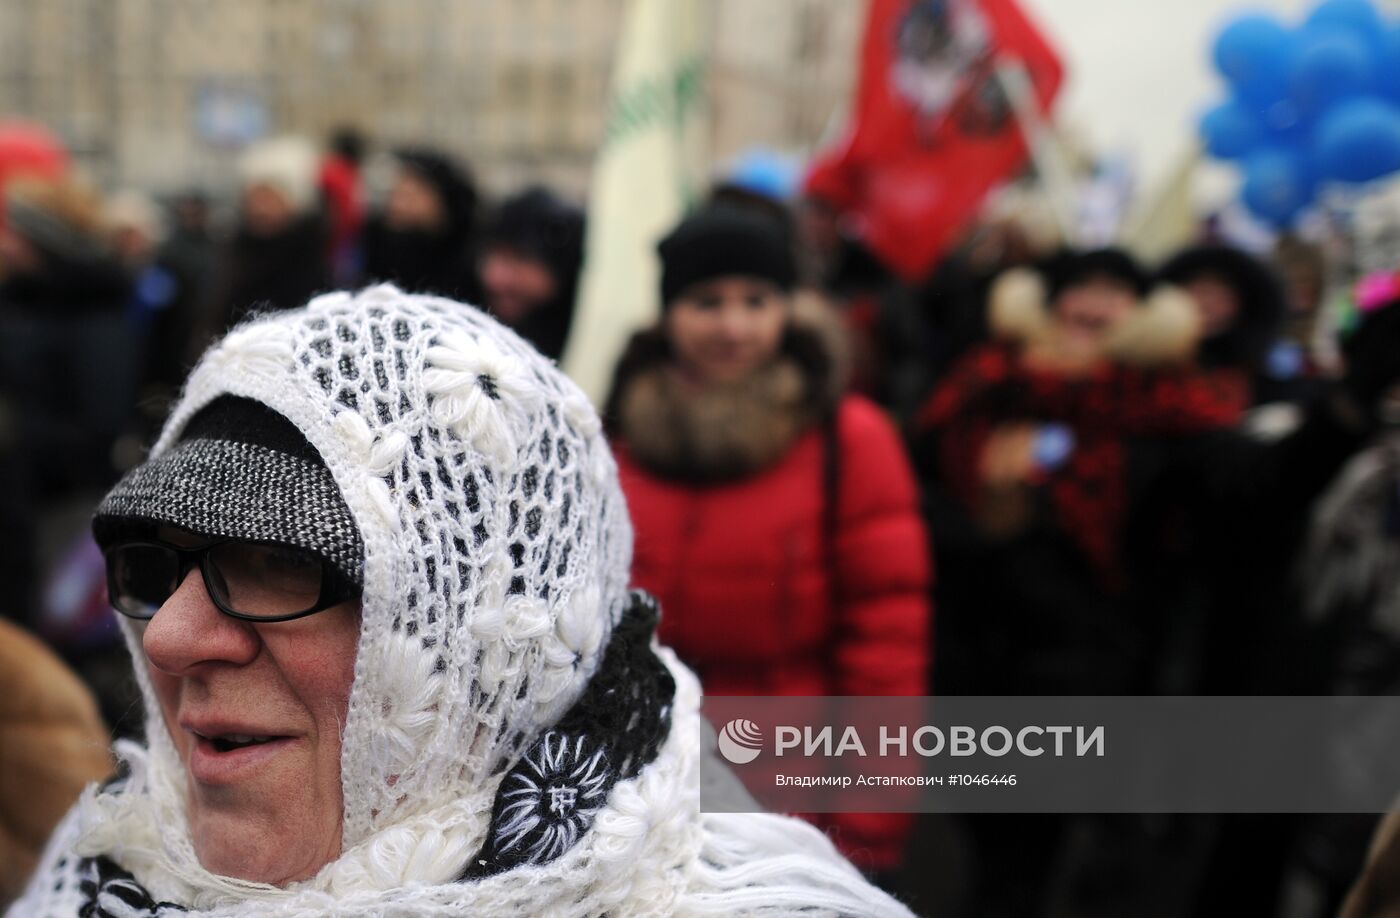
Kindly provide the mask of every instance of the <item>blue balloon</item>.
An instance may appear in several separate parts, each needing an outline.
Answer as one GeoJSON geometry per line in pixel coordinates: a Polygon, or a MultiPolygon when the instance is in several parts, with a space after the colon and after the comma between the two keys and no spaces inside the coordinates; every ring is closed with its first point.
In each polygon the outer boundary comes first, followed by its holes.
{"type": "Polygon", "coordinates": [[[1229,100],[1207,111],[1200,119],[1199,129],[1206,150],[1215,158],[1232,159],[1242,157],[1261,145],[1265,137],[1265,125],[1250,108],[1236,100],[1229,100]]]}
{"type": "Polygon", "coordinates": [[[1386,28],[1379,36],[1382,49],[1378,62],[1377,77],[1377,89],[1389,99],[1400,102],[1400,27],[1386,28]]]}
{"type": "Polygon", "coordinates": [[[1332,27],[1306,29],[1301,36],[1301,43],[1289,76],[1290,97],[1304,116],[1316,115],[1345,100],[1360,96],[1374,89],[1377,73],[1377,56],[1370,44],[1349,30],[1332,27]]]}
{"type": "Polygon", "coordinates": [[[1213,46],[1212,57],[1219,72],[1230,82],[1238,96],[1261,108],[1286,96],[1288,76],[1297,48],[1297,38],[1273,17],[1262,14],[1248,14],[1234,18],[1223,27],[1213,46]]]}
{"type": "Polygon", "coordinates": [[[1368,42],[1383,31],[1384,25],[1382,17],[1370,0],[1323,0],[1305,20],[1304,29],[1341,29],[1350,31],[1357,37],[1368,42]]]}
{"type": "Polygon", "coordinates": [[[1295,151],[1275,148],[1260,151],[1249,157],[1245,165],[1245,177],[1241,195],[1246,206],[1255,216],[1274,226],[1288,225],[1312,202],[1315,188],[1303,157],[1295,151]]]}
{"type": "Polygon", "coordinates": [[[1284,147],[1304,151],[1309,150],[1316,121],[1314,117],[1304,115],[1291,100],[1281,100],[1268,107],[1262,115],[1262,122],[1265,128],[1265,141],[1263,145],[1284,147]]]}
{"type": "Polygon", "coordinates": [[[1325,178],[1349,182],[1367,182],[1400,170],[1400,108],[1374,98],[1361,98],[1344,103],[1323,117],[1316,132],[1313,159],[1320,174],[1325,178]]]}
{"type": "Polygon", "coordinates": [[[781,202],[793,198],[797,190],[800,178],[798,166],[794,159],[764,148],[749,148],[737,159],[724,177],[725,182],[755,194],[781,202]]]}

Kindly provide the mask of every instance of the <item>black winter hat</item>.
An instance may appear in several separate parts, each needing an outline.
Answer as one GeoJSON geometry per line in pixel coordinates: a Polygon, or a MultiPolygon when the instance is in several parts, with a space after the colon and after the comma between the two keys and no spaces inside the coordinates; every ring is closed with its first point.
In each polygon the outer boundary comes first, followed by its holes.
{"type": "Polygon", "coordinates": [[[1049,286],[1048,294],[1052,301],[1066,289],[1093,276],[1102,276],[1121,281],[1133,289],[1139,298],[1145,295],[1151,286],[1151,280],[1147,273],[1131,254],[1121,249],[1109,247],[1084,251],[1066,250],[1054,256],[1046,266],[1045,273],[1049,286]]]}
{"type": "Polygon", "coordinates": [[[742,275],[770,281],[784,291],[790,290],[795,283],[796,269],[788,237],[774,220],[755,213],[721,205],[705,207],[686,218],[657,245],[662,261],[661,293],[664,305],[668,306],[689,286],[723,276],[742,275]]]}
{"type": "Polygon", "coordinates": [[[567,285],[579,272],[583,253],[585,218],[581,209],[541,186],[533,186],[501,203],[487,227],[485,235],[487,246],[500,246],[538,260],[550,268],[555,277],[567,285]]]}
{"type": "Polygon", "coordinates": [[[424,147],[402,147],[393,152],[402,167],[414,173],[434,188],[441,199],[449,221],[455,227],[466,227],[474,222],[478,200],[478,194],[472,177],[467,170],[445,154],[424,147]]]}
{"type": "Polygon", "coordinates": [[[226,395],[212,401],[189,420],[176,446],[129,472],[100,503],[93,521],[94,537],[103,549],[125,537],[146,535],[163,523],[205,536],[275,542],[309,550],[332,565],[347,582],[357,587],[362,584],[363,543],[344,498],[318,452],[289,420],[256,400],[226,395]]]}

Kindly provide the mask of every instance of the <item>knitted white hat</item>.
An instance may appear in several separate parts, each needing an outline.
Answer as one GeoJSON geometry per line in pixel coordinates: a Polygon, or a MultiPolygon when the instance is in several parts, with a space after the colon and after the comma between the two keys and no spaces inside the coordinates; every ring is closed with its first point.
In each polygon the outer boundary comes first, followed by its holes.
{"type": "Polygon", "coordinates": [[[308,212],[315,206],[318,192],[317,180],[318,156],[316,148],[310,141],[297,137],[280,137],[261,141],[248,148],[241,156],[238,165],[241,182],[245,189],[257,185],[264,185],[278,191],[293,212],[300,213],[308,212]]]}
{"type": "MultiPolygon", "coordinates": [[[[154,460],[176,445],[187,421],[212,400],[229,394],[261,402],[292,422],[321,455],[357,526],[364,545],[361,635],[342,746],[343,854],[311,879],[283,889],[210,875],[194,855],[184,814],[183,773],[143,666],[135,667],[146,702],[149,751],[125,748],[133,776],[119,791],[87,794],[57,834],[26,900],[29,914],[73,913],[67,904],[119,889],[157,912],[160,899],[212,914],[543,914],[777,911],[824,905],[848,914],[904,914],[897,904],[864,883],[813,828],[781,817],[701,816],[698,809],[701,720],[698,683],[669,651],[651,646],[654,611],[627,594],[632,529],[598,417],[580,390],[521,339],[470,306],[381,287],[315,298],[306,309],[260,318],[233,331],[201,360],[151,454],[154,460]],[[542,825],[527,808],[502,805],[501,783],[558,768],[573,769],[591,806],[570,824],[542,825]],[[610,707],[623,716],[579,716],[610,707]]],[[[142,659],[136,628],[126,628],[133,656],[142,659]]]]}
{"type": "Polygon", "coordinates": [[[150,196],[134,189],[122,189],[107,199],[103,211],[103,222],[109,232],[131,230],[140,234],[153,248],[163,242],[167,236],[167,226],[165,217],[160,208],[150,196]]]}
{"type": "Polygon", "coordinates": [[[274,315],[235,330],[201,360],[151,454],[154,460],[171,448],[193,414],[220,395],[238,395],[263,403],[291,421],[319,452],[347,503],[364,543],[362,627],[353,689],[343,739],[345,849],[384,827],[477,793],[580,693],[626,600],[632,534],[611,458],[594,412],[583,395],[517,336],[470,308],[381,286],[356,295],[319,296],[305,311],[274,315]]]}

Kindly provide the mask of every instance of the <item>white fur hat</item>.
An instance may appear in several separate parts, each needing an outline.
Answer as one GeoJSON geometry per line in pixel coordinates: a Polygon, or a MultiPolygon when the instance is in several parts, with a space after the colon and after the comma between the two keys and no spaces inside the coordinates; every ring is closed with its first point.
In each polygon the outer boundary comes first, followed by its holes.
{"type": "Polygon", "coordinates": [[[303,138],[289,136],[262,141],[248,148],[239,160],[239,176],[244,189],[259,185],[273,189],[282,196],[293,211],[303,213],[310,211],[317,204],[319,159],[315,145],[303,138]]]}

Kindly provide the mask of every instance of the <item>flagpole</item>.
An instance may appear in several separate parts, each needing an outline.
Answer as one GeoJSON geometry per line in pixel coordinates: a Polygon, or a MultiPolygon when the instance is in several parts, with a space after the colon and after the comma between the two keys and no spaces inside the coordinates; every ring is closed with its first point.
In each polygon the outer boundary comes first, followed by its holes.
{"type": "Polygon", "coordinates": [[[594,166],[589,195],[585,253],[576,311],[562,360],[563,368],[598,406],[604,401],[617,361],[632,333],[655,322],[659,314],[659,265],[654,245],[704,190],[708,173],[707,72],[713,16],[699,0],[628,0],[611,81],[608,117],[594,166]]]}
{"type": "Polygon", "coordinates": [[[996,62],[994,73],[1006,96],[1031,155],[1043,191],[1059,226],[1062,237],[1068,245],[1075,245],[1078,235],[1076,222],[1074,181],[1064,154],[1037,106],[1030,78],[1021,60],[1009,59],[996,62]]]}

